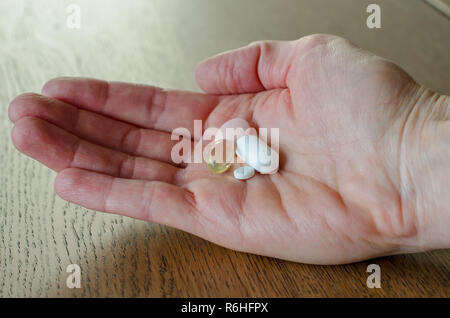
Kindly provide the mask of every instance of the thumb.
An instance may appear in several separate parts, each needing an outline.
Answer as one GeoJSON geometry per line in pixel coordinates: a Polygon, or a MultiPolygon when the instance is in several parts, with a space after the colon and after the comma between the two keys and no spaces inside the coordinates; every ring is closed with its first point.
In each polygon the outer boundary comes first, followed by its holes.
{"type": "Polygon", "coordinates": [[[207,59],[199,64],[196,69],[196,80],[200,88],[207,93],[214,94],[228,94],[251,93],[269,89],[280,88],[287,88],[286,83],[291,64],[295,58],[296,46],[296,41],[259,41],[242,48],[222,53],[207,59]]]}

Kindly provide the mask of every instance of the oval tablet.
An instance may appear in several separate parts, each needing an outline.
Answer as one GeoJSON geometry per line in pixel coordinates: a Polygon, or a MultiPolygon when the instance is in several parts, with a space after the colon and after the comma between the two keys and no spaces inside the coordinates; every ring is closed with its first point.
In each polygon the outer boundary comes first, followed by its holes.
{"type": "Polygon", "coordinates": [[[255,169],[250,166],[241,166],[233,171],[234,177],[237,179],[241,180],[245,180],[250,178],[254,176],[255,172],[255,169]]]}
{"type": "Polygon", "coordinates": [[[217,132],[215,136],[215,142],[222,139],[226,139],[235,142],[239,138],[248,133],[250,133],[250,130],[248,130],[250,127],[247,121],[241,118],[233,118],[222,125],[217,132]]]}
{"type": "Polygon", "coordinates": [[[236,145],[236,154],[249,165],[262,174],[270,174],[278,172],[279,162],[279,154],[271,148],[263,141],[255,135],[244,135],[237,140],[236,145]]]}

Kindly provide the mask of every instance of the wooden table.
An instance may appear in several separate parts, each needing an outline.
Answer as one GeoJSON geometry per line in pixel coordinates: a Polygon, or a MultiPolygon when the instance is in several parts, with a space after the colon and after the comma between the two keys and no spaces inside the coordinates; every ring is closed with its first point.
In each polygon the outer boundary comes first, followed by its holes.
{"type": "Polygon", "coordinates": [[[421,0],[376,0],[382,9],[382,28],[369,30],[366,26],[366,6],[373,1],[338,0],[228,1],[193,0],[189,1],[107,1],[73,0],[81,7],[81,29],[71,29],[66,26],[66,1],[29,1],[3,0],[0,7],[0,296],[66,297],[70,296],[97,297],[132,296],[141,297],[206,296],[233,297],[250,296],[273,297],[296,296],[414,296],[449,296],[450,252],[446,250],[421,254],[389,257],[345,266],[317,266],[300,264],[231,251],[174,229],[117,216],[98,213],[64,202],[55,195],[53,188],[54,173],[15,150],[10,141],[11,124],[7,117],[8,102],[16,95],[26,91],[39,91],[45,81],[56,76],[91,76],[105,79],[147,83],[165,87],[197,90],[193,77],[194,66],[202,59],[213,54],[263,39],[287,40],[318,32],[334,33],[348,38],[360,46],[395,61],[420,82],[442,93],[450,94],[450,20],[421,0]],[[66,266],[73,263],[81,265],[81,289],[66,288],[66,266]],[[381,266],[382,289],[368,289],[366,267],[372,262],[381,266]]]}

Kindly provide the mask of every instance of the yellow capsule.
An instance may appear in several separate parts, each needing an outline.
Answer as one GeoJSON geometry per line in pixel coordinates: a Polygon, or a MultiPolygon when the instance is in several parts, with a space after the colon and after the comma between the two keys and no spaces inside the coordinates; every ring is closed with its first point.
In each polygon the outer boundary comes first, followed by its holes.
{"type": "Polygon", "coordinates": [[[234,153],[234,143],[229,141],[230,140],[222,139],[216,141],[211,144],[206,161],[207,166],[210,171],[216,174],[220,174],[225,172],[229,169],[233,162],[235,158],[234,153]]]}
{"type": "Polygon", "coordinates": [[[208,169],[212,172],[216,174],[220,174],[225,172],[230,168],[231,164],[232,163],[221,164],[223,163],[212,162],[208,162],[207,165],[208,169]]]}

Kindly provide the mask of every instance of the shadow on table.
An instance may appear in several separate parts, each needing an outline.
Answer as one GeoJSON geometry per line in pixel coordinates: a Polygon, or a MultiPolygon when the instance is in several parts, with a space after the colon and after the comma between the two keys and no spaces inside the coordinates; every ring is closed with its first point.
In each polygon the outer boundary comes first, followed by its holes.
{"type": "Polygon", "coordinates": [[[438,251],[420,254],[395,256],[347,265],[335,266],[320,266],[301,264],[228,250],[186,233],[166,227],[143,223],[136,227],[139,231],[118,237],[105,245],[102,251],[93,253],[82,267],[83,272],[81,289],[60,288],[63,297],[261,297],[382,297],[391,296],[396,297],[449,296],[448,286],[450,251],[438,251]],[[369,274],[366,271],[368,264],[380,264],[382,289],[371,289],[366,286],[366,281],[369,274]]]}

